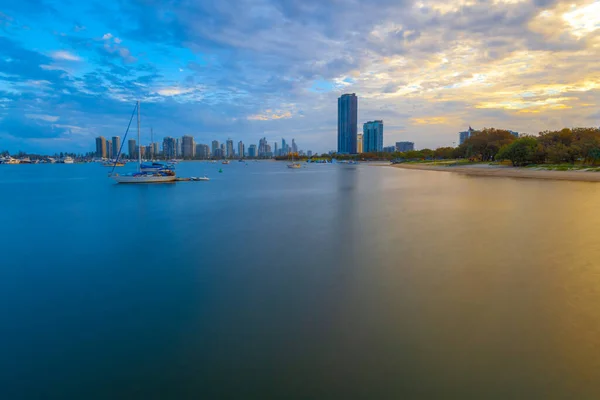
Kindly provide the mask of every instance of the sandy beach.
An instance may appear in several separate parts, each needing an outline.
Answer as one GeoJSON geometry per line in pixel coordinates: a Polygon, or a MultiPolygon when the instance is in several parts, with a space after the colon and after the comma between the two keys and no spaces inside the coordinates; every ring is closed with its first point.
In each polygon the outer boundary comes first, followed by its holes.
{"type": "Polygon", "coordinates": [[[577,181],[594,182],[600,182],[600,173],[596,172],[580,171],[560,171],[538,170],[530,168],[513,167],[496,165],[480,164],[458,166],[454,167],[450,166],[439,166],[431,164],[396,164],[391,167],[406,169],[451,172],[475,176],[501,177],[537,179],[577,181]]]}

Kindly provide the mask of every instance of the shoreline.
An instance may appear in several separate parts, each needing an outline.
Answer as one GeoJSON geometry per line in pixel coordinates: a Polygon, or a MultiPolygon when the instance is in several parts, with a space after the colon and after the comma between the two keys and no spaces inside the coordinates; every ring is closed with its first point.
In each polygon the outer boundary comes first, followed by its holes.
{"type": "Polygon", "coordinates": [[[438,166],[430,164],[396,164],[390,166],[396,168],[418,170],[447,172],[458,173],[473,176],[493,177],[516,178],[531,179],[554,180],[590,182],[600,182],[600,173],[584,171],[558,171],[540,170],[518,167],[494,166],[490,166],[486,164],[479,164],[467,166],[459,166],[455,167],[443,166],[438,166]]]}

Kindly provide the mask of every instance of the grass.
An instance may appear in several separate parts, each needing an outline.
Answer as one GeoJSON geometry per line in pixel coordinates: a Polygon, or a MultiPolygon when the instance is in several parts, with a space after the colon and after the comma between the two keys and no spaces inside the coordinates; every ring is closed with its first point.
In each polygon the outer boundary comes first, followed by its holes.
{"type": "Polygon", "coordinates": [[[533,168],[542,170],[557,171],[579,171],[583,170],[591,172],[600,172],[600,166],[593,166],[581,164],[534,164],[526,166],[529,168],[533,168]]]}

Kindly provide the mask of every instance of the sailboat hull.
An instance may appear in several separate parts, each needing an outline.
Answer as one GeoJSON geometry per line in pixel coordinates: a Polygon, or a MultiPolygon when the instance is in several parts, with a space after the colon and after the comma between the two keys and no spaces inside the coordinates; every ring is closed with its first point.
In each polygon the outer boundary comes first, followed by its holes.
{"type": "Polygon", "coordinates": [[[176,181],[176,176],[150,176],[120,175],[116,175],[112,178],[118,183],[123,183],[132,184],[139,183],[137,184],[143,183],[147,184],[150,183],[168,183],[176,181]]]}

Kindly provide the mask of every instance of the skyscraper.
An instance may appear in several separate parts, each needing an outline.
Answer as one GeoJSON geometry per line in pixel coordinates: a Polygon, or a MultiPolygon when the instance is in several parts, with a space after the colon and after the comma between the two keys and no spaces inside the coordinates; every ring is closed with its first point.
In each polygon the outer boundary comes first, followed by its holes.
{"type": "Polygon", "coordinates": [[[268,157],[272,157],[273,155],[271,147],[269,144],[266,144],[265,147],[265,156],[268,157]]]}
{"type": "Polygon", "coordinates": [[[119,136],[116,136],[112,137],[112,153],[115,158],[119,155],[120,147],[120,138],[119,136]]]}
{"type": "Polygon", "coordinates": [[[107,154],[106,143],[106,139],[102,136],[100,136],[96,138],[96,157],[106,158],[107,154]]]}
{"type": "Polygon", "coordinates": [[[471,136],[474,131],[470,125],[469,128],[467,131],[459,132],[459,145],[462,145],[466,139],[467,139],[471,136]]]}
{"type": "Polygon", "coordinates": [[[283,156],[287,155],[288,151],[287,147],[288,147],[286,142],[285,139],[282,138],[281,155],[283,156]]]}
{"type": "Polygon", "coordinates": [[[242,141],[239,141],[238,144],[238,154],[239,158],[244,158],[245,152],[245,150],[244,145],[242,141]]]}
{"type": "Polygon", "coordinates": [[[264,137],[259,140],[258,153],[258,157],[265,157],[267,152],[267,141],[264,137]]]}
{"type": "Polygon", "coordinates": [[[151,145],[153,145],[153,157],[158,157],[160,153],[159,147],[159,143],[157,142],[155,142],[151,145]]]}
{"type": "Polygon", "coordinates": [[[278,143],[276,142],[274,142],[274,154],[275,156],[279,156],[278,143]]]}
{"type": "Polygon", "coordinates": [[[202,159],[206,159],[210,158],[210,149],[208,145],[204,144],[199,144],[197,145],[196,146],[196,158],[202,159]]]}
{"type": "Polygon", "coordinates": [[[383,152],[383,120],[376,120],[364,123],[363,128],[363,152],[383,152]]]}
{"type": "Polygon", "coordinates": [[[223,142],[220,146],[221,154],[220,152],[221,156],[221,157],[225,157],[226,155],[226,147],[224,143],[223,142]]]}
{"type": "Polygon", "coordinates": [[[129,139],[128,142],[128,155],[129,159],[137,159],[138,155],[137,156],[136,145],[136,140],[134,139],[129,139]]]}
{"type": "Polygon", "coordinates": [[[307,155],[309,158],[312,157],[313,153],[311,150],[308,150],[307,153],[307,155]]]}
{"type": "Polygon", "coordinates": [[[163,156],[167,159],[171,159],[176,158],[176,139],[175,139],[171,137],[165,137],[163,140],[163,156]]]}
{"type": "Polygon", "coordinates": [[[298,148],[295,142],[295,139],[292,139],[292,152],[296,154],[298,153],[298,148]]]}
{"type": "Polygon", "coordinates": [[[112,144],[111,143],[107,141],[106,149],[107,155],[108,158],[111,159],[113,158],[112,148],[112,144]]]}
{"type": "Polygon", "coordinates": [[[357,123],[358,101],[357,96],[354,94],[343,94],[338,100],[338,146],[337,153],[354,154],[357,152],[357,123]]]}
{"type": "Polygon", "coordinates": [[[214,157],[216,150],[220,148],[219,146],[219,142],[217,140],[213,140],[212,143],[212,147],[211,152],[214,157]]]}
{"type": "Polygon", "coordinates": [[[235,155],[233,144],[233,140],[231,139],[227,139],[226,144],[226,157],[229,158],[233,158],[235,155]]]}
{"type": "Polygon", "coordinates": [[[413,151],[414,149],[414,143],[412,142],[405,141],[403,142],[396,142],[395,147],[395,151],[398,152],[402,152],[413,151]]]}
{"type": "Polygon", "coordinates": [[[178,158],[182,156],[182,139],[178,138],[177,138],[175,143],[176,149],[175,147],[175,152],[176,158],[178,158]]]}
{"type": "Polygon", "coordinates": [[[184,135],[181,140],[182,146],[182,155],[184,159],[193,159],[195,156],[195,146],[194,139],[192,136],[188,135],[184,135]]]}
{"type": "Polygon", "coordinates": [[[248,153],[248,157],[254,158],[257,157],[257,146],[254,144],[253,144],[249,146],[248,153]]]}
{"type": "Polygon", "coordinates": [[[145,158],[149,160],[153,159],[153,147],[151,143],[150,145],[144,146],[145,148],[145,158]]]}
{"type": "Polygon", "coordinates": [[[363,134],[357,134],[357,153],[363,153],[363,134]]]}

